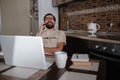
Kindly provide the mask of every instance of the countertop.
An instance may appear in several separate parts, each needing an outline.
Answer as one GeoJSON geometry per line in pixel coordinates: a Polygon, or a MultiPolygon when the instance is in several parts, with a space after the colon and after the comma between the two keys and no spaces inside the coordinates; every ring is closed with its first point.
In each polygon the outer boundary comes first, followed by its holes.
{"type": "MultiPolygon", "coordinates": [[[[85,32],[86,33],[82,32],[84,33],[80,32],[65,32],[66,34],[66,36],[73,37],[81,39],[89,40],[96,41],[105,42],[109,43],[120,44],[120,40],[115,40],[102,38],[96,37],[96,35],[90,35],[85,32]]],[[[118,36],[120,36],[119,34],[118,36]]]]}

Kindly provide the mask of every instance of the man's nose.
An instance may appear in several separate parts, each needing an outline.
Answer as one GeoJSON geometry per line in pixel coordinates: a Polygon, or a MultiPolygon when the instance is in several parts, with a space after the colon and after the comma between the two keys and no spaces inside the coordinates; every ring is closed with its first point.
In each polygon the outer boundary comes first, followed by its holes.
{"type": "Polygon", "coordinates": [[[50,17],[48,20],[49,21],[51,21],[50,17]]]}

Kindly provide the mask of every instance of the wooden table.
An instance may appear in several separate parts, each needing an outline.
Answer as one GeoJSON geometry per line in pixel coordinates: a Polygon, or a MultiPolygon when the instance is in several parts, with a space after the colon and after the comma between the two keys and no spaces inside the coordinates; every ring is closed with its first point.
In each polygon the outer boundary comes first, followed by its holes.
{"type": "MultiPolygon", "coordinates": [[[[1,73],[2,73],[15,67],[13,66],[12,66],[2,71],[0,71],[0,76],[0,80],[57,80],[67,71],[77,72],[84,73],[93,74],[97,75],[97,80],[106,80],[105,77],[105,71],[106,65],[105,61],[101,60],[99,60],[100,62],[99,68],[98,72],[96,71],[83,70],[79,69],[73,69],[69,67],[72,65],[71,58],[72,55],[67,55],[69,56],[67,62],[66,68],[62,69],[58,69],[55,64],[55,63],[51,66],[52,67],[47,70],[42,71],[42,70],[37,71],[37,72],[28,78],[26,79],[16,77],[3,75],[1,73]]],[[[2,58],[0,61],[3,61],[2,58]]]]}

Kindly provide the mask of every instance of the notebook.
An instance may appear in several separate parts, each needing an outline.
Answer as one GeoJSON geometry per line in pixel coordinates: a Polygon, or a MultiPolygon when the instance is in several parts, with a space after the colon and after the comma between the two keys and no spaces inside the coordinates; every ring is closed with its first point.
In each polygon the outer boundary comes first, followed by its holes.
{"type": "Polygon", "coordinates": [[[15,36],[5,35],[1,35],[0,38],[0,42],[3,54],[5,61],[5,62],[7,65],[16,66],[23,67],[32,68],[45,70],[49,68],[52,64],[52,62],[47,62],[45,58],[45,55],[43,45],[43,41],[42,37],[38,36],[15,36]]]}
{"type": "Polygon", "coordinates": [[[89,62],[89,55],[87,54],[73,54],[71,60],[72,61],[80,61],[85,62],[89,62]]]}

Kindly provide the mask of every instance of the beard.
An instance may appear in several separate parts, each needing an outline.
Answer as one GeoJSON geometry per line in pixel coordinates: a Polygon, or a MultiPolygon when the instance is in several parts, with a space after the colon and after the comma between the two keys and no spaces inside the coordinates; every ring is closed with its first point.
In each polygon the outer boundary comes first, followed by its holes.
{"type": "Polygon", "coordinates": [[[52,22],[48,22],[46,25],[46,28],[50,29],[54,28],[54,24],[52,22]]]}

